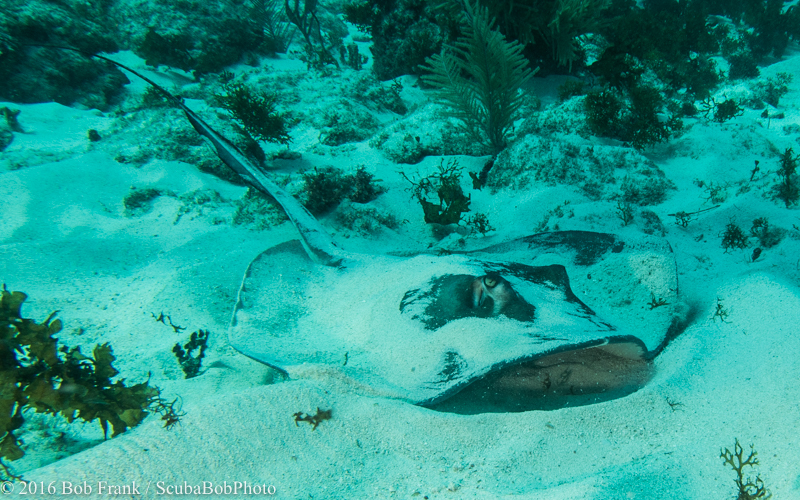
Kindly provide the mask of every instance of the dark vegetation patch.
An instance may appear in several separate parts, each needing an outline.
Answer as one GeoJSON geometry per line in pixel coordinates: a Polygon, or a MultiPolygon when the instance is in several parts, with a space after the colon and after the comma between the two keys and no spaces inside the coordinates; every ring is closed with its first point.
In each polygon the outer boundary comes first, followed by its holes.
{"type": "Polygon", "coordinates": [[[98,421],[107,439],[109,429],[113,437],[142,422],[149,414],[159,413],[165,427],[170,427],[179,421],[181,415],[175,407],[176,401],[169,402],[161,398],[160,390],[147,381],[136,384],[126,384],[124,379],[118,379],[119,372],[112,364],[117,360],[109,343],[94,346],[90,354],[84,354],[79,347],[68,348],[60,344],[56,336],[62,329],[62,322],[52,313],[42,323],[21,316],[21,308],[28,295],[18,291],[8,291],[4,285],[0,294],[0,390],[4,397],[0,401],[0,480],[18,479],[7,462],[22,458],[24,453],[18,433],[26,418],[33,412],[65,417],[69,423],[79,419],[87,423],[98,421]]]}
{"type": "Polygon", "coordinates": [[[358,203],[368,203],[384,192],[385,188],[376,184],[374,179],[374,175],[366,171],[365,167],[359,167],[354,174],[348,174],[334,167],[322,167],[302,174],[305,185],[303,197],[303,203],[313,214],[321,214],[329,211],[337,206],[346,198],[358,203]]]}
{"type": "Polygon", "coordinates": [[[290,140],[288,132],[286,117],[277,111],[276,106],[278,98],[277,94],[261,90],[257,90],[240,83],[228,83],[223,86],[223,93],[214,96],[220,103],[240,124],[249,137],[257,141],[277,142],[286,145],[290,140]]]}
{"type": "Polygon", "coordinates": [[[442,159],[435,173],[414,180],[401,171],[401,175],[410,183],[409,190],[422,207],[425,222],[445,225],[452,224],[457,224],[462,220],[463,214],[470,211],[471,195],[465,195],[461,186],[462,169],[458,164],[457,160],[453,159],[446,161],[442,159]]]}

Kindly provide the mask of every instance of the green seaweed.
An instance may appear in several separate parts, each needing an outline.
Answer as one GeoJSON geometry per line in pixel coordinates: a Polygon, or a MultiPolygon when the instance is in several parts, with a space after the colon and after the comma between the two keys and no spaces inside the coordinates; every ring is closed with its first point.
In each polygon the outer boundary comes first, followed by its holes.
{"type": "Polygon", "coordinates": [[[622,201],[618,200],[616,207],[615,212],[617,216],[621,221],[623,226],[628,226],[634,220],[633,211],[633,206],[630,202],[626,201],[622,201]]]}
{"type": "Polygon", "coordinates": [[[659,115],[665,108],[666,102],[659,91],[654,87],[639,85],[630,88],[626,94],[618,90],[606,89],[588,93],[584,102],[584,106],[589,127],[593,134],[604,137],[610,137],[630,143],[635,149],[641,149],[656,143],[666,141],[674,133],[682,128],[682,121],[676,116],[671,116],[665,121],[659,120],[659,115]]]}
{"type": "Polygon", "coordinates": [[[306,422],[312,425],[312,430],[315,430],[322,421],[329,420],[332,418],[332,409],[326,410],[321,410],[318,406],[317,408],[316,414],[312,415],[301,412],[297,412],[293,414],[295,425],[298,426],[298,422],[306,422]]]}
{"type": "Polygon", "coordinates": [[[593,134],[603,137],[617,137],[621,135],[622,131],[619,124],[623,107],[621,99],[610,89],[590,92],[585,98],[584,103],[588,125],[593,134]]]}
{"type": "Polygon", "coordinates": [[[304,204],[313,214],[322,214],[334,208],[351,192],[352,188],[353,180],[351,176],[346,175],[340,170],[333,167],[315,168],[313,172],[306,172],[302,174],[305,184],[305,200],[304,204]]]}
{"type": "Polygon", "coordinates": [[[721,245],[725,252],[732,248],[745,249],[748,245],[748,239],[741,227],[736,224],[732,219],[726,226],[725,232],[724,232],[721,245]]]}
{"type": "Polygon", "coordinates": [[[187,328],[178,325],[173,322],[170,315],[165,315],[161,311],[157,317],[154,313],[151,313],[151,317],[153,317],[155,321],[163,324],[172,328],[175,333],[179,333],[187,328]]]}
{"type": "Polygon", "coordinates": [[[651,301],[646,305],[648,305],[650,310],[652,310],[658,307],[664,306],[669,304],[666,300],[666,299],[660,297],[658,298],[653,294],[651,292],[651,301]]]}
{"type": "Polygon", "coordinates": [[[476,213],[474,216],[467,219],[467,226],[469,226],[475,231],[479,233],[483,236],[486,236],[487,233],[496,230],[489,221],[487,216],[483,213],[476,213]]]}
{"type": "Polygon", "coordinates": [[[161,190],[153,188],[138,189],[134,188],[123,200],[123,204],[127,215],[141,215],[149,211],[154,199],[164,194],[161,190]]]}
{"type": "Polygon", "coordinates": [[[352,177],[352,192],[349,196],[350,200],[357,203],[367,203],[377,198],[382,193],[386,191],[386,189],[374,183],[374,174],[370,173],[363,166],[356,169],[355,173],[352,177]]]}
{"type": "Polygon", "coordinates": [[[416,198],[423,208],[425,223],[456,224],[461,220],[463,213],[470,211],[469,206],[472,196],[465,195],[460,184],[462,170],[456,159],[451,159],[446,164],[443,158],[438,167],[438,172],[429,176],[424,177],[417,181],[410,179],[404,172],[400,174],[412,185],[409,189],[412,193],[412,197],[416,198]],[[438,199],[438,203],[427,199],[435,193],[438,199]]]}
{"type": "Polygon", "coordinates": [[[716,308],[714,313],[711,319],[715,322],[717,318],[723,323],[727,323],[727,318],[729,313],[722,303],[722,299],[718,297],[717,299],[716,308]]]}
{"type": "Polygon", "coordinates": [[[356,169],[355,174],[346,174],[340,170],[333,167],[315,168],[313,172],[302,173],[305,184],[305,199],[304,204],[313,214],[322,214],[334,208],[343,200],[347,198],[356,203],[368,203],[386,190],[374,183],[374,175],[370,173],[362,166],[356,169]]]}
{"type": "Polygon", "coordinates": [[[728,76],[729,80],[745,79],[754,78],[759,76],[760,72],[755,59],[751,53],[747,52],[739,52],[726,57],[730,65],[728,76]]]}
{"type": "Polygon", "coordinates": [[[217,94],[216,97],[232,116],[239,121],[245,131],[258,141],[276,142],[287,145],[290,141],[286,117],[276,111],[277,94],[255,91],[242,83],[228,83],[223,86],[224,94],[217,94]]]}
{"type": "Polygon", "coordinates": [[[734,99],[726,99],[723,101],[718,103],[712,97],[702,103],[703,108],[707,117],[711,114],[711,119],[716,122],[722,123],[743,114],[744,110],[734,99]]]}
{"type": "Polygon", "coordinates": [[[138,424],[150,413],[157,412],[173,420],[181,417],[160,396],[158,388],[149,385],[149,381],[127,386],[122,379],[111,382],[119,373],[112,364],[116,359],[109,343],[94,346],[91,357],[82,353],[80,347],[67,348],[58,344],[58,339],[53,336],[62,330],[62,322],[52,313],[41,323],[21,316],[21,308],[28,295],[18,291],[8,291],[4,284],[0,296],[0,466],[7,477],[16,478],[4,460],[16,461],[24,455],[16,432],[23,424],[26,410],[53,415],[61,414],[69,422],[79,419],[86,422],[99,421],[106,439],[110,423],[113,437],[138,424]]]}
{"type": "Polygon", "coordinates": [[[785,230],[771,226],[767,217],[760,217],[753,220],[750,232],[751,236],[758,238],[760,245],[766,248],[771,248],[778,244],[784,236],[785,230]]]}
{"type": "Polygon", "coordinates": [[[181,347],[180,343],[176,344],[172,351],[178,359],[186,379],[194,378],[199,374],[202,362],[207,346],[209,332],[201,329],[191,334],[188,342],[181,347]],[[193,353],[197,351],[196,355],[193,353]]]}
{"type": "Polygon", "coordinates": [[[737,477],[734,481],[738,489],[738,493],[737,500],[744,500],[767,499],[771,498],[771,494],[758,474],[754,479],[750,477],[745,480],[743,469],[747,466],[754,467],[759,464],[753,445],[750,446],[751,450],[747,458],[744,458],[744,450],[736,438],[733,452],[727,448],[721,450],[720,456],[723,460],[725,465],[730,466],[735,472],[737,477]]]}
{"type": "Polygon", "coordinates": [[[793,204],[797,203],[800,198],[800,187],[798,187],[796,170],[800,161],[800,155],[794,155],[792,148],[787,148],[781,156],[779,168],[776,173],[780,180],[778,184],[773,187],[773,197],[784,202],[787,208],[793,204]]]}

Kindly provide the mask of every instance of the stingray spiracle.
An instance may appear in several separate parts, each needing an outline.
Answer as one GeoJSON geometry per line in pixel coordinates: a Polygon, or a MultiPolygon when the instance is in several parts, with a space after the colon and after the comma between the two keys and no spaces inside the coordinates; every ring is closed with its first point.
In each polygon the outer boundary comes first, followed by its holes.
{"type": "Polygon", "coordinates": [[[493,302],[493,314],[498,314],[513,300],[516,295],[509,283],[496,273],[490,273],[486,275],[475,279],[472,284],[472,289],[473,307],[479,307],[483,305],[487,298],[491,298],[493,302]]]}

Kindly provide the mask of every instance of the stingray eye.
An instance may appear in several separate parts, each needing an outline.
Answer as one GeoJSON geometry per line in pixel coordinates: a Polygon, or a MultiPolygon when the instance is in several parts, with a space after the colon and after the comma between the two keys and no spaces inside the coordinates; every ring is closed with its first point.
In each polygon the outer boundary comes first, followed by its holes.
{"type": "Polygon", "coordinates": [[[484,283],[488,288],[492,288],[496,286],[498,282],[497,281],[496,279],[485,277],[484,279],[484,283]]]}

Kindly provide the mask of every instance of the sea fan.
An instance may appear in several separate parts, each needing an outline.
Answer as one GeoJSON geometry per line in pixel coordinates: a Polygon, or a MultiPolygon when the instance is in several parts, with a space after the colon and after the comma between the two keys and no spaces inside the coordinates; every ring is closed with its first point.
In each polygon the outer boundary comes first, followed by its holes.
{"type": "Polygon", "coordinates": [[[454,116],[461,120],[469,133],[477,140],[489,144],[495,154],[506,148],[506,139],[522,102],[520,88],[533,73],[522,53],[523,48],[518,42],[507,42],[501,33],[493,29],[494,19],[490,19],[487,8],[478,5],[474,6],[467,0],[464,4],[465,26],[463,35],[455,44],[444,47],[441,53],[428,58],[425,68],[431,73],[422,77],[424,81],[437,89],[437,97],[447,103],[454,110],[454,116]]]}

